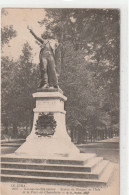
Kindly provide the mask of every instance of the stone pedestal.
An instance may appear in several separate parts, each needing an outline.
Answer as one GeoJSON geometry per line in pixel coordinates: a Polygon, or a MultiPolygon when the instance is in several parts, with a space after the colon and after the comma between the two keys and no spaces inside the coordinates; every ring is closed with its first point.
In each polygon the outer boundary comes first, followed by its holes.
{"type": "Polygon", "coordinates": [[[64,103],[67,99],[63,94],[58,91],[56,92],[51,92],[47,91],[49,92],[38,92],[33,94],[33,97],[36,98],[36,107],[34,110],[34,114],[33,127],[31,133],[27,138],[25,143],[19,148],[15,151],[16,156],[17,155],[21,155],[46,157],[50,157],[65,156],[77,156],[79,153],[79,151],[73,143],[72,143],[70,138],[66,130],[66,126],[65,117],[66,112],[64,109],[64,103]],[[41,113],[46,114],[52,113],[54,118],[54,121],[56,121],[56,126],[54,134],[49,136],[40,136],[36,134],[36,126],[38,118],[41,113]]]}

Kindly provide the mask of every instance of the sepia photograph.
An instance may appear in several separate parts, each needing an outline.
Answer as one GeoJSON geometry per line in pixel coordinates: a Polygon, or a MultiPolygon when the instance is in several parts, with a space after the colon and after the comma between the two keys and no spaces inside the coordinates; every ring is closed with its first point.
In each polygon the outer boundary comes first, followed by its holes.
{"type": "Polygon", "coordinates": [[[46,195],[50,194],[57,195],[119,195],[120,191],[120,101],[120,38],[121,16],[120,9],[112,8],[22,8],[2,8],[1,11],[1,195],[27,195],[25,194],[46,195]]]}

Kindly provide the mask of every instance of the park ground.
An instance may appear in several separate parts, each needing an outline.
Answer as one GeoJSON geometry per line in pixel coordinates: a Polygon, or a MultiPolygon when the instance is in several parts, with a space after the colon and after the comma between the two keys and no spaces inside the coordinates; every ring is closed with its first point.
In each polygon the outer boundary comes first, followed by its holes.
{"type": "Polygon", "coordinates": [[[80,149],[81,152],[87,153],[85,152],[92,153],[96,153],[98,157],[99,156],[102,157],[107,160],[111,160],[110,161],[115,163],[119,163],[119,137],[114,137],[114,138],[102,140],[95,143],[81,144],[76,146],[80,149]]]}

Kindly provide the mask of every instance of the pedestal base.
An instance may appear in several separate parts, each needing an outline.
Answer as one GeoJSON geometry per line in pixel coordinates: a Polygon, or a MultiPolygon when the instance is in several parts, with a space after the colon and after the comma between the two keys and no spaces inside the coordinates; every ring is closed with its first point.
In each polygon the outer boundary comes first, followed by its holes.
{"type": "Polygon", "coordinates": [[[77,147],[69,140],[62,140],[55,138],[44,137],[40,138],[37,138],[29,139],[28,138],[26,142],[22,144],[22,146],[15,151],[15,154],[18,155],[23,156],[21,155],[32,156],[36,156],[48,158],[52,157],[65,156],[63,157],[71,156],[75,156],[79,154],[80,153],[77,147]]]}
{"type": "MultiPolygon", "coordinates": [[[[67,99],[62,93],[58,92],[38,92],[32,95],[36,98],[36,107],[34,110],[34,117],[33,126],[31,134],[27,137],[26,142],[14,153],[17,155],[25,155],[29,156],[29,155],[46,157],[55,156],[71,156],[79,154],[79,151],[77,147],[72,143],[70,138],[66,130],[65,118],[64,103],[67,99]],[[37,129],[36,125],[38,120],[41,113],[46,114],[45,116],[47,116],[47,114],[52,113],[53,119],[55,121],[56,125],[55,132],[53,135],[49,136],[41,136],[37,134],[37,129]]],[[[47,128],[46,126],[45,132],[47,132],[47,128]]],[[[50,121],[50,118],[48,118],[47,121],[50,121]]],[[[42,133],[42,130],[39,132],[42,133]]]]}

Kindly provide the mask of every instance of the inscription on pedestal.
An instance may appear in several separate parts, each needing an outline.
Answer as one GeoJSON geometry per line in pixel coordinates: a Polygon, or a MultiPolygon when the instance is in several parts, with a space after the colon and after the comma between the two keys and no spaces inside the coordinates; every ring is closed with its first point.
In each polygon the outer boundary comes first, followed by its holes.
{"type": "Polygon", "coordinates": [[[51,111],[57,111],[55,110],[62,111],[64,110],[64,102],[58,99],[59,100],[44,100],[38,99],[36,102],[36,109],[41,110],[42,108],[42,112],[47,111],[49,111],[51,107],[51,111]]]}

